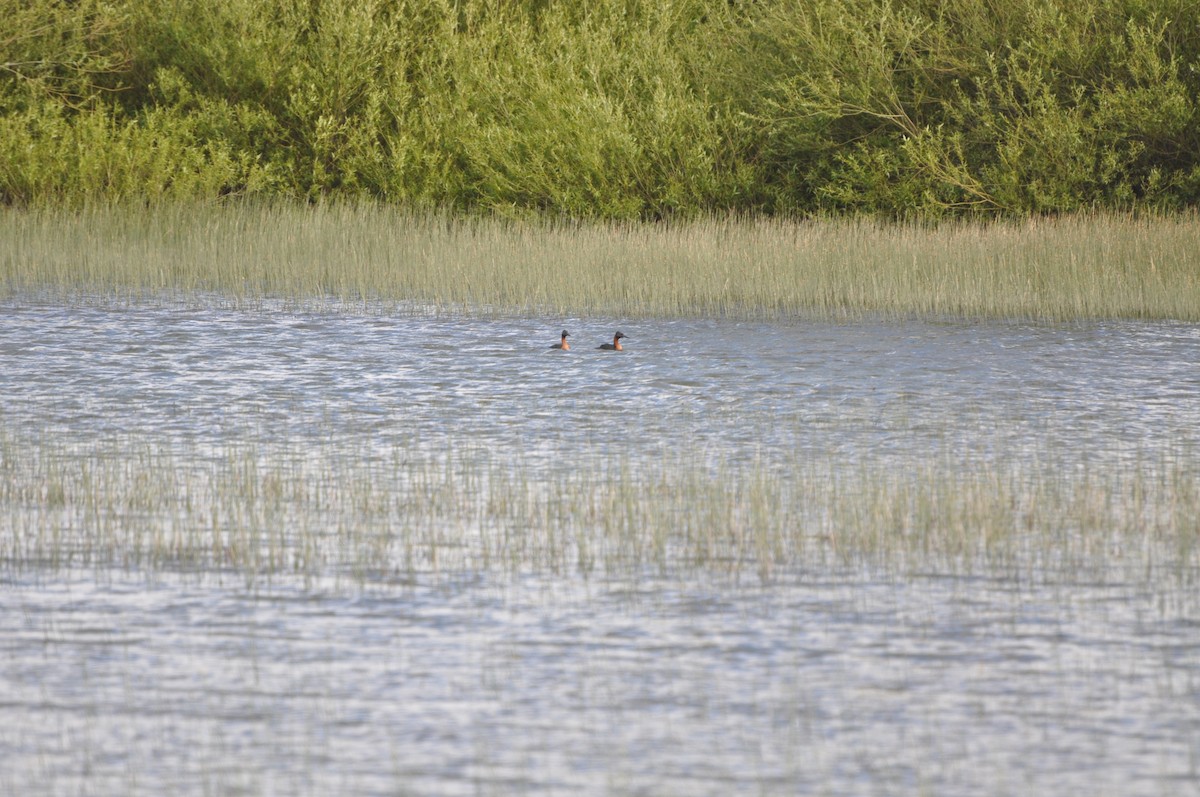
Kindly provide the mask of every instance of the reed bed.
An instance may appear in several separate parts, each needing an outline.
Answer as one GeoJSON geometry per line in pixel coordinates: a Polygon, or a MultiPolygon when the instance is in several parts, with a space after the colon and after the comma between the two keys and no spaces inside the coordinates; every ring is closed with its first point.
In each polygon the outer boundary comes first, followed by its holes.
{"type": "Polygon", "coordinates": [[[1188,452],[1162,452],[1153,459],[1121,459],[1084,469],[1048,457],[964,467],[949,456],[910,468],[809,460],[738,463],[685,452],[654,462],[615,461],[611,455],[580,453],[587,465],[564,471],[473,446],[380,452],[327,444],[313,449],[225,444],[200,450],[145,438],[70,445],[50,435],[37,440],[0,437],[0,570],[11,574],[85,568],[226,575],[252,582],[281,578],[345,579],[358,584],[431,573],[530,572],[633,575],[710,571],[762,579],[804,568],[872,562],[899,571],[1003,569],[1031,575],[1124,567],[1142,578],[1195,577],[1200,566],[1200,470],[1188,452]]]}
{"type": "Polygon", "coordinates": [[[378,205],[181,204],[152,207],[97,207],[82,209],[0,209],[0,296],[39,293],[76,300],[92,297],[237,302],[268,298],[300,302],[382,303],[385,307],[461,313],[533,313],[635,317],[718,316],[740,318],[898,316],[1072,320],[1106,318],[1200,320],[1200,219],[1194,215],[1154,216],[1084,215],[1013,222],[901,225],[849,219],[786,220],[725,217],[669,224],[627,223],[526,222],[413,213],[378,205]]]}

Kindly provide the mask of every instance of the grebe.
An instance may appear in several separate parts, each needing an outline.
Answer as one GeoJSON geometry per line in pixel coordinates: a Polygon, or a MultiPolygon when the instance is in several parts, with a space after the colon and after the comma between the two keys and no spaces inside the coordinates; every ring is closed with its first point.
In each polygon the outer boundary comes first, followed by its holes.
{"type": "Polygon", "coordinates": [[[567,339],[569,337],[569,333],[567,330],[563,330],[561,334],[561,339],[560,343],[550,346],[551,349],[560,349],[565,351],[570,349],[567,339]]]}
{"type": "Polygon", "coordinates": [[[623,348],[620,342],[621,339],[626,337],[623,332],[617,331],[614,336],[612,344],[606,343],[598,347],[600,350],[608,350],[623,351],[623,348]]]}

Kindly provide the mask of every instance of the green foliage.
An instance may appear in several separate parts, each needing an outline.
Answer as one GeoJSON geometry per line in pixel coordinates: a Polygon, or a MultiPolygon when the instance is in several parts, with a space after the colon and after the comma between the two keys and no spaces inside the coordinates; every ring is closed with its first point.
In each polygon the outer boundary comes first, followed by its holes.
{"type": "Polygon", "coordinates": [[[0,19],[5,20],[0,35],[0,111],[26,108],[31,102],[46,101],[78,106],[90,103],[121,87],[129,57],[122,42],[123,18],[119,11],[101,0],[54,1],[0,0],[0,19]]]}
{"type": "Polygon", "coordinates": [[[1097,208],[1180,208],[1200,201],[1200,16],[1187,0],[781,0],[771,2],[599,0],[586,4],[533,0],[169,0],[0,0],[7,31],[0,41],[0,202],[39,204],[111,199],[266,194],[298,198],[367,197],[407,205],[526,216],[658,218],[726,210],[808,214],[846,211],[897,217],[973,213],[1030,214],[1097,208]]]}
{"type": "Polygon", "coordinates": [[[962,0],[935,3],[918,0],[788,0],[730,26],[734,54],[716,67],[731,74],[731,88],[758,80],[764,88],[734,101],[751,123],[742,141],[748,158],[762,164],[760,182],[772,207],[846,209],[901,215],[967,209],[1023,214],[1145,204],[1167,207],[1195,203],[1199,144],[1195,101],[1200,52],[1195,11],[1167,0],[1126,7],[1122,0],[1090,0],[1081,3],[962,0]]]}

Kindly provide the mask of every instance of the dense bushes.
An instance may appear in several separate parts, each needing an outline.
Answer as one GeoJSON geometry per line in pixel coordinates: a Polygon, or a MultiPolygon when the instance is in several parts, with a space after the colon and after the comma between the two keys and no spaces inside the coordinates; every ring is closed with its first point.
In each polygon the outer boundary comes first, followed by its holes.
{"type": "Polygon", "coordinates": [[[1039,212],[1149,204],[1170,206],[1194,202],[1200,193],[1200,151],[1195,102],[1200,75],[1200,11],[1185,1],[1089,0],[1048,4],[1039,0],[839,0],[809,3],[798,0],[773,5],[747,22],[744,49],[728,65],[732,76],[723,92],[753,123],[749,148],[762,164],[758,181],[772,207],[864,209],[898,214],[913,209],[974,208],[1015,212],[1039,212]],[[755,85],[755,92],[738,92],[739,85],[755,85]]]}
{"type": "Polygon", "coordinates": [[[1184,207],[1200,199],[1200,133],[1195,102],[1200,86],[1200,15],[1187,0],[782,0],[774,2],[596,0],[583,4],[536,0],[171,0],[0,0],[8,32],[0,34],[0,200],[16,204],[265,193],[303,198],[366,196],[393,202],[468,210],[624,218],[665,216],[722,210],[801,213],[847,211],[902,215],[1053,212],[1089,207],[1184,207]]]}

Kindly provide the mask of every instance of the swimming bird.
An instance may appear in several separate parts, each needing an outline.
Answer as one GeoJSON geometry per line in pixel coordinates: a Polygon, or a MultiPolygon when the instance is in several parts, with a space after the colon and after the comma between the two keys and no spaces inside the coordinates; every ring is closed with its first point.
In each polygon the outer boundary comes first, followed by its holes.
{"type": "Polygon", "coordinates": [[[561,334],[561,342],[550,346],[551,349],[560,349],[565,351],[570,349],[567,339],[569,336],[569,332],[564,329],[561,334]]]}
{"type": "Polygon", "coordinates": [[[607,343],[600,345],[598,348],[602,350],[609,350],[622,351],[623,348],[620,342],[621,339],[626,337],[623,332],[617,331],[614,336],[612,344],[607,343]]]}

